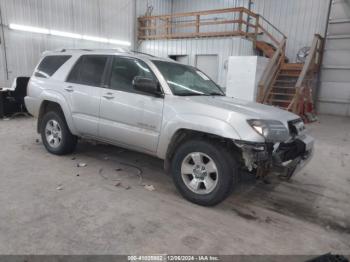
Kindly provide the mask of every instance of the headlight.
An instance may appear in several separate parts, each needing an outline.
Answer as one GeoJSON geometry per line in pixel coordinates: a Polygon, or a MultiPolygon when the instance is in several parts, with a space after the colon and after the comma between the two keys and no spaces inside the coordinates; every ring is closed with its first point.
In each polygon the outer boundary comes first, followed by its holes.
{"type": "Polygon", "coordinates": [[[274,120],[257,120],[253,119],[251,120],[246,120],[249,124],[255,131],[266,139],[266,142],[280,142],[288,140],[289,136],[289,132],[287,128],[284,126],[282,122],[274,120]]]}

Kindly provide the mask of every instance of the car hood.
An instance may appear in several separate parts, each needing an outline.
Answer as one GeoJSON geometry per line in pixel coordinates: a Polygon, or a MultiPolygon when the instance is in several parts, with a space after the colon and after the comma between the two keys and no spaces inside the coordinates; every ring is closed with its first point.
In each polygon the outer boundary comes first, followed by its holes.
{"type": "Polygon", "coordinates": [[[299,118],[300,117],[285,110],[280,109],[276,107],[261,104],[239,99],[222,96],[193,96],[188,98],[196,103],[208,105],[226,110],[237,113],[243,116],[247,119],[269,119],[278,120],[282,122],[285,122],[299,118]]]}

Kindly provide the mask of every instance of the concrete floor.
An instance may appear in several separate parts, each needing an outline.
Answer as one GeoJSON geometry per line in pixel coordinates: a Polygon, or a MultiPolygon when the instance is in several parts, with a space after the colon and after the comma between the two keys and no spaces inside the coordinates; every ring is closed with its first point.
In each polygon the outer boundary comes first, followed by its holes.
{"type": "Polygon", "coordinates": [[[190,254],[319,254],[329,252],[350,254],[350,118],[322,116],[320,122],[308,126],[317,140],[315,156],[310,164],[290,182],[285,182],[273,177],[270,184],[248,179],[223,203],[215,207],[209,208],[194,205],[181,198],[173,185],[170,177],[163,172],[161,161],[144,155],[110,146],[80,142],[75,155],[59,157],[46,152],[35,131],[35,120],[31,118],[0,120],[0,254],[13,254],[190,254]],[[155,191],[146,190],[140,183],[154,185],[155,191]],[[81,162],[87,163],[87,167],[76,167],[81,162]],[[138,167],[142,170],[142,182],[140,178],[138,167]]]}

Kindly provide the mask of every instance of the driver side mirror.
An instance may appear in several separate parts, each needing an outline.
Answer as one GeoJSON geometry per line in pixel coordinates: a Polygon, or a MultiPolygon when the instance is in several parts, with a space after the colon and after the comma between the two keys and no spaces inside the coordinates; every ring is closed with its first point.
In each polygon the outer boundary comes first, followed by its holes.
{"type": "Polygon", "coordinates": [[[134,78],[132,83],[135,90],[145,93],[161,96],[161,93],[159,89],[159,85],[155,80],[148,78],[138,76],[134,77],[134,78]]]}

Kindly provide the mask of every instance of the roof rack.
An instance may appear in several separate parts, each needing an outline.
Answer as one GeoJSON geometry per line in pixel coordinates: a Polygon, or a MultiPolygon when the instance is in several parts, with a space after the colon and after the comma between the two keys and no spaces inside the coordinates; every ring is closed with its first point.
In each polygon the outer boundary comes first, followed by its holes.
{"type": "Polygon", "coordinates": [[[138,51],[134,50],[128,50],[121,48],[117,48],[113,49],[109,48],[103,49],[96,49],[78,48],[63,48],[61,49],[54,50],[52,51],[48,50],[44,51],[44,55],[46,53],[56,52],[57,53],[63,53],[71,51],[75,51],[79,52],[80,51],[89,52],[104,51],[117,52],[122,53],[137,54],[144,55],[150,57],[157,57],[148,53],[138,51]]]}
{"type": "MultiPolygon", "coordinates": [[[[105,49],[101,48],[97,49],[81,48],[61,48],[63,49],[59,49],[52,51],[55,52],[59,52],[76,51],[84,51],[88,52],[101,51],[107,51],[105,50],[112,51],[122,52],[126,53],[130,51],[122,48],[107,48],[105,49]]],[[[51,51],[47,51],[45,52],[49,52],[51,51]]]]}
{"type": "Polygon", "coordinates": [[[138,54],[146,55],[151,57],[155,57],[155,56],[144,52],[140,52],[135,50],[130,50],[129,52],[133,53],[138,54]]]}
{"type": "Polygon", "coordinates": [[[73,51],[94,51],[91,49],[59,49],[61,50],[56,50],[60,52],[73,51]]]}

